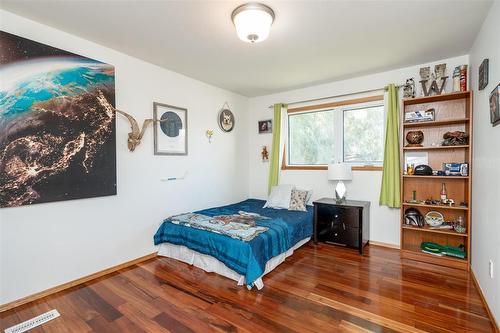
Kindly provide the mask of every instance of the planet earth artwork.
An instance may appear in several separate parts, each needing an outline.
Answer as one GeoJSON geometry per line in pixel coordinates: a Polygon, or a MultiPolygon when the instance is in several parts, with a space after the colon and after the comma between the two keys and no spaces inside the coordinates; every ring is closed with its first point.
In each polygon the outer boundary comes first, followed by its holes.
{"type": "Polygon", "coordinates": [[[114,104],[115,100],[114,67],[110,65],[5,32],[0,32],[0,207],[10,207],[66,200],[112,195],[116,195],[116,149],[114,104]]]}

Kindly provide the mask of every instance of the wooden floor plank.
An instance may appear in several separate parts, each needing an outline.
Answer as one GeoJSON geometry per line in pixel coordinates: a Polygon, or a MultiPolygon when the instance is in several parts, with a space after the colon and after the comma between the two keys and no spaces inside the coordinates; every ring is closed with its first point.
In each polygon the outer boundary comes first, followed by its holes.
{"type": "Polygon", "coordinates": [[[132,266],[10,310],[0,314],[0,326],[1,330],[55,308],[62,316],[32,331],[34,332],[187,332],[291,332],[410,332],[414,333],[429,332],[494,332],[494,328],[469,273],[401,259],[398,250],[369,245],[362,257],[356,251],[323,244],[317,245],[307,244],[298,250],[281,265],[264,278],[265,288],[259,291],[236,286],[235,282],[223,277],[171,259],[158,257],[132,266]]]}

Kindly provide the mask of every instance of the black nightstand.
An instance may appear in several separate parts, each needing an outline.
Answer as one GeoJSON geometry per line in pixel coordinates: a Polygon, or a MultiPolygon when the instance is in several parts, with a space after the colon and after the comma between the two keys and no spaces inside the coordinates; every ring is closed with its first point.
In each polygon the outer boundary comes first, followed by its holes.
{"type": "Polygon", "coordinates": [[[358,249],[359,253],[363,255],[363,247],[369,242],[369,228],[370,202],[364,201],[354,201],[348,200],[341,204],[337,204],[335,200],[331,198],[324,198],[313,202],[314,206],[314,233],[313,238],[315,245],[319,241],[344,246],[358,249]]]}

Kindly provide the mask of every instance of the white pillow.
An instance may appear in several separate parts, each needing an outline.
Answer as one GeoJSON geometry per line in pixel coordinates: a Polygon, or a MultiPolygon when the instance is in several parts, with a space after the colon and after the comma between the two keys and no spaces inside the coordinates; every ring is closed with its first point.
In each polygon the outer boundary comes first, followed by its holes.
{"type": "Polygon", "coordinates": [[[277,185],[272,188],[271,193],[263,208],[287,209],[288,209],[290,205],[291,195],[292,189],[295,188],[291,185],[277,185]]]}

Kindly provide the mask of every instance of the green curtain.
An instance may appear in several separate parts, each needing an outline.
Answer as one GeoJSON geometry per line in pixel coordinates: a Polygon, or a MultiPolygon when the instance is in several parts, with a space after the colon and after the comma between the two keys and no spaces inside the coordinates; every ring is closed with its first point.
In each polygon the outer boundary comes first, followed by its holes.
{"type": "Polygon", "coordinates": [[[380,205],[385,205],[392,208],[398,208],[401,206],[400,187],[400,167],[399,118],[399,112],[398,89],[394,84],[391,84],[385,88],[387,92],[388,90],[386,130],[382,183],[380,197],[380,205]]]}
{"type": "Polygon", "coordinates": [[[282,108],[286,108],[288,105],[280,103],[274,105],[273,131],[273,138],[271,150],[270,163],[269,175],[268,184],[268,193],[270,193],[273,186],[277,185],[279,181],[280,149],[281,125],[281,116],[282,108]]]}

